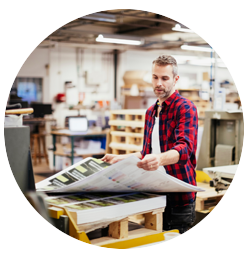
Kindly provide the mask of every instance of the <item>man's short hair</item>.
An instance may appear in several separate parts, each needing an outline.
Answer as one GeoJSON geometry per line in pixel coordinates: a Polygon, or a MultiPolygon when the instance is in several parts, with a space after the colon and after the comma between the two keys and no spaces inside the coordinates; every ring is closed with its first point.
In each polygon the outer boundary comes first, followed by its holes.
{"type": "Polygon", "coordinates": [[[153,61],[153,64],[160,66],[164,66],[171,65],[173,70],[173,76],[176,77],[174,76],[178,75],[178,69],[177,62],[174,57],[167,55],[162,55],[158,57],[158,58],[153,61]]]}

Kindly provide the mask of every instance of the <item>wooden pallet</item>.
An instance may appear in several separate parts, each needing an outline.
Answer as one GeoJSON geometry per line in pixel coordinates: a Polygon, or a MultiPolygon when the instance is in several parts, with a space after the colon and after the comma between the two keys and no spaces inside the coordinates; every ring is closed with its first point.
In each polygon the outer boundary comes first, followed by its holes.
{"type": "Polygon", "coordinates": [[[197,186],[202,188],[205,189],[205,192],[201,192],[197,193],[196,202],[196,206],[195,210],[197,211],[201,211],[208,210],[213,208],[217,205],[224,195],[226,191],[220,191],[219,193],[215,191],[215,188],[210,187],[209,184],[203,183],[197,183],[197,186]]]}
{"type": "Polygon", "coordinates": [[[137,152],[142,150],[144,130],[145,119],[145,115],[146,109],[136,109],[130,110],[129,108],[125,110],[116,110],[110,111],[110,119],[109,123],[110,127],[110,136],[109,143],[107,143],[107,152],[114,154],[128,153],[137,152]]]}
{"type": "Polygon", "coordinates": [[[102,237],[95,239],[89,241],[93,244],[100,246],[109,243],[117,242],[117,240],[124,241],[129,239],[141,237],[149,235],[156,234],[162,232],[162,213],[164,210],[164,208],[149,211],[135,215],[127,217],[119,221],[114,222],[109,225],[108,236],[106,237],[102,237]],[[129,222],[133,222],[144,226],[135,230],[129,231],[129,222]],[[140,219],[140,222],[137,220],[140,219]]]}
{"type": "MultiPolygon", "coordinates": [[[[162,214],[165,208],[154,209],[154,210],[142,212],[138,214],[126,217],[118,221],[115,221],[109,224],[108,231],[108,236],[92,239],[90,240],[84,230],[86,230],[86,226],[94,225],[97,223],[92,223],[77,225],[74,218],[68,210],[62,207],[56,206],[52,206],[48,208],[49,213],[52,218],[58,219],[62,216],[69,216],[69,235],[84,242],[100,246],[107,247],[112,247],[114,243],[127,241],[148,236],[152,236],[152,239],[154,239],[153,237],[163,232],[162,227],[163,220],[162,219],[162,214]],[[139,226],[139,228],[134,230],[129,231],[129,223],[133,222],[144,226],[139,226]]],[[[164,238],[161,239],[164,240],[164,238]]]]}

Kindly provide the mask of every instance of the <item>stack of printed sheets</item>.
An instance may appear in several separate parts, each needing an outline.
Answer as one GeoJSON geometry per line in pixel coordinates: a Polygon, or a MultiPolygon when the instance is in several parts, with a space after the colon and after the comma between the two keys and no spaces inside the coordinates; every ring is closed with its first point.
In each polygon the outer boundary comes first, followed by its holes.
{"type": "Polygon", "coordinates": [[[99,221],[124,217],[142,212],[148,211],[156,209],[166,207],[166,196],[144,193],[115,194],[99,194],[93,193],[91,194],[75,194],[63,196],[49,197],[46,198],[46,202],[51,205],[54,205],[66,208],[71,214],[73,213],[76,219],[76,223],[79,224],[89,223],[99,221]]]}

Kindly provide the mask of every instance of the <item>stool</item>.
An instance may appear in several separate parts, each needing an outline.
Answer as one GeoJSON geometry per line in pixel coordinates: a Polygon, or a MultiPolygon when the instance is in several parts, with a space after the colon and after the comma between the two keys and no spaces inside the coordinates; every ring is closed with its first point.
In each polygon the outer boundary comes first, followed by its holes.
{"type": "Polygon", "coordinates": [[[41,162],[41,157],[44,157],[46,161],[46,164],[48,164],[48,156],[46,151],[45,138],[45,136],[47,135],[43,134],[36,133],[31,135],[31,148],[33,148],[33,151],[34,165],[36,165],[37,158],[38,156],[39,162],[40,164],[41,162]],[[43,153],[44,154],[41,154],[41,145],[42,143],[43,153]]]}

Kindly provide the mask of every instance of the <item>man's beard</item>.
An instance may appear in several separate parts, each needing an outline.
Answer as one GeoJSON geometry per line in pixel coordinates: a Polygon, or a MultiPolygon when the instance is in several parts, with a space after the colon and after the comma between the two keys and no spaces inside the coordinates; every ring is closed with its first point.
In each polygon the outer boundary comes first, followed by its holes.
{"type": "Polygon", "coordinates": [[[163,99],[161,98],[165,98],[169,96],[172,90],[171,88],[169,91],[164,90],[166,89],[159,89],[164,92],[162,93],[158,93],[157,94],[156,89],[155,87],[154,92],[157,97],[163,99]]]}

